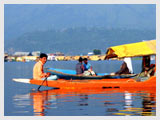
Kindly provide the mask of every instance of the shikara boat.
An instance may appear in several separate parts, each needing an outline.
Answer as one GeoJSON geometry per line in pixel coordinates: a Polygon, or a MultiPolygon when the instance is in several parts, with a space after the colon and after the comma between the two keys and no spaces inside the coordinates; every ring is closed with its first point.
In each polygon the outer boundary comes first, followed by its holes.
{"type": "Polygon", "coordinates": [[[109,79],[128,78],[134,77],[136,74],[130,74],[116,75],[112,75],[112,76],[106,73],[97,73],[97,75],[95,76],[88,76],[80,75],[76,75],[76,71],[74,70],[61,69],[51,68],[46,68],[45,71],[48,72],[49,72],[53,75],[57,75],[58,77],[58,78],[62,79],[71,80],[69,79],[76,80],[81,79],[79,80],[86,79],[84,80],[89,79],[95,79],[93,80],[98,79],[109,79]]]}
{"type": "MultiPolygon", "coordinates": [[[[124,77],[120,77],[113,75],[104,75],[100,76],[94,76],[97,77],[101,77],[99,78],[93,78],[95,79],[89,78],[81,80],[80,78],[76,79],[77,78],[73,79],[65,80],[67,79],[50,80],[42,81],[44,80],[25,79],[13,79],[14,81],[19,82],[27,83],[32,84],[41,85],[45,86],[58,88],[63,89],[94,89],[101,88],[99,89],[121,88],[125,89],[139,88],[144,89],[148,88],[155,89],[156,87],[156,75],[154,75],[150,77],[146,77],[146,80],[142,81],[139,75],[135,77],[132,76],[132,78],[120,75],[124,77]]],[[[117,46],[115,46],[108,48],[105,59],[116,58],[135,57],[139,56],[143,56],[156,55],[156,40],[150,40],[152,41],[147,41],[136,43],[128,44],[117,46]]],[[[50,72],[55,72],[53,69],[48,69],[48,71],[50,70],[50,72]]],[[[65,75],[67,74],[68,75],[66,72],[65,75]]]]}
{"type": "Polygon", "coordinates": [[[41,85],[42,83],[43,82],[43,87],[44,86],[50,87],[54,87],[62,89],[88,89],[95,88],[93,89],[106,88],[126,88],[139,87],[143,88],[150,87],[155,87],[156,85],[156,79],[154,75],[153,77],[152,77],[145,81],[136,81],[135,79],[131,78],[112,79],[108,79],[94,80],[67,80],[63,79],[53,80],[48,80],[44,82],[42,81],[44,80],[25,79],[12,79],[17,82],[22,82],[32,84],[41,85]]]}

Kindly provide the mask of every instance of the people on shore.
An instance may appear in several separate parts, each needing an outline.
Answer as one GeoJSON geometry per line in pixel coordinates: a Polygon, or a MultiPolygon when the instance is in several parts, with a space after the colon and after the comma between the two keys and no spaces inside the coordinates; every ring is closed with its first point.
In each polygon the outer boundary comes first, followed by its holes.
{"type": "Polygon", "coordinates": [[[79,58],[78,62],[79,61],[76,65],[76,74],[79,75],[83,75],[84,69],[84,67],[82,63],[83,62],[83,58],[81,57],[79,57],[79,58]]]}
{"type": "Polygon", "coordinates": [[[44,65],[47,61],[48,56],[44,53],[41,53],[40,56],[40,58],[38,62],[34,65],[33,70],[33,79],[38,80],[43,80],[47,78],[47,80],[53,80],[57,79],[57,76],[55,75],[51,75],[49,72],[45,73],[43,67],[44,65]]]}

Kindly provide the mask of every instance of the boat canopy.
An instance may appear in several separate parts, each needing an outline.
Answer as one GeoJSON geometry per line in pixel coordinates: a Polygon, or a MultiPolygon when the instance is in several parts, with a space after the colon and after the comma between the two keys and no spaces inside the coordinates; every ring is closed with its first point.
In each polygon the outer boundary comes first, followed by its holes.
{"type": "Polygon", "coordinates": [[[105,59],[114,58],[118,58],[133,57],[142,56],[151,55],[155,55],[156,53],[156,40],[149,40],[151,41],[146,41],[134,43],[127,44],[116,46],[115,46],[108,48],[106,54],[105,59]]]}

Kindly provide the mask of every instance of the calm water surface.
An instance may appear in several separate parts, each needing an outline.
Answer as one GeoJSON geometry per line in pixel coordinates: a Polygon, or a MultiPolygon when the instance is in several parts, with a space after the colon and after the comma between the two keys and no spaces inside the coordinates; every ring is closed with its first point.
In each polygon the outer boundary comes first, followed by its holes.
{"type": "MultiPolygon", "coordinates": [[[[32,69],[35,62],[28,62],[24,63],[20,62],[6,62],[4,68],[5,75],[4,84],[5,88],[4,99],[4,115],[7,116],[126,116],[124,115],[131,116],[156,116],[156,95],[155,91],[151,88],[146,90],[136,89],[137,90],[132,89],[128,89],[123,90],[118,88],[112,89],[102,89],[80,90],[64,90],[56,89],[45,87],[41,87],[41,91],[37,91],[38,86],[36,85],[27,84],[23,83],[18,83],[11,80],[14,78],[32,78],[32,69]]],[[[117,71],[119,69],[122,62],[120,61],[90,61],[93,67],[95,72],[108,73],[117,71]]],[[[45,64],[45,67],[51,67],[67,69],[74,69],[76,61],[50,61],[45,64]]],[[[140,72],[141,68],[141,62],[136,59],[133,63],[133,69],[135,73],[140,72]]]]}

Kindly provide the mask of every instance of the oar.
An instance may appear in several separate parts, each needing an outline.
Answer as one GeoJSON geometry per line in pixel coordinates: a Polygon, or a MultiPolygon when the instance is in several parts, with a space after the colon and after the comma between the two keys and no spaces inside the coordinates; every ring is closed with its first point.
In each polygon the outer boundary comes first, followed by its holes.
{"type": "Polygon", "coordinates": [[[47,76],[43,81],[41,85],[38,87],[38,92],[41,86],[42,86],[45,81],[47,81],[47,77],[48,78],[47,76]]]}

